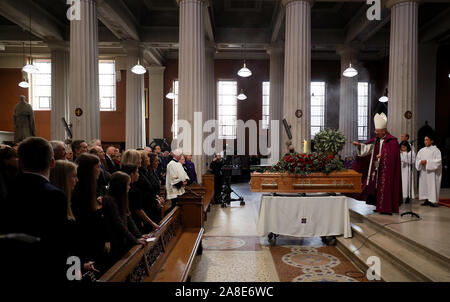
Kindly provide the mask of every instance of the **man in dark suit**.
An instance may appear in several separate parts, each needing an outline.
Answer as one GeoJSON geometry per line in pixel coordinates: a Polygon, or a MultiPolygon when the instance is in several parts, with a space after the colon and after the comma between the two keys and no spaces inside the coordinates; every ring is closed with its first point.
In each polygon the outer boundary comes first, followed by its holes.
{"type": "Polygon", "coordinates": [[[4,240],[0,243],[2,252],[10,257],[1,256],[6,263],[2,268],[2,275],[10,281],[30,281],[35,282],[62,281],[66,280],[66,272],[67,250],[65,242],[67,218],[67,200],[65,194],[48,181],[50,170],[54,165],[53,151],[49,142],[42,138],[30,137],[23,141],[18,149],[20,174],[15,178],[8,194],[6,210],[2,215],[0,233],[5,234],[26,234],[39,239],[29,241],[25,240],[4,240]]]}
{"type": "Polygon", "coordinates": [[[106,149],[105,162],[106,160],[106,167],[105,167],[110,174],[112,174],[120,170],[120,168],[115,162],[113,159],[113,158],[115,151],[116,148],[113,146],[111,146],[106,149]]]}

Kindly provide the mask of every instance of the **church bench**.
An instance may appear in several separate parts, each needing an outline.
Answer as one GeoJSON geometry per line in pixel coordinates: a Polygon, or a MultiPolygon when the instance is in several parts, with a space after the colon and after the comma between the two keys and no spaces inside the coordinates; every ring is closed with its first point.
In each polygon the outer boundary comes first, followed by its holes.
{"type": "Polygon", "coordinates": [[[99,282],[150,282],[154,281],[177,282],[184,282],[189,280],[189,275],[195,255],[202,253],[202,238],[204,230],[202,226],[202,196],[190,191],[177,200],[177,206],[168,214],[164,218],[160,225],[160,229],[150,234],[154,240],[148,243],[145,247],[140,245],[135,246],[100,278],[99,282]]]}
{"type": "Polygon", "coordinates": [[[204,215],[204,219],[206,222],[207,218],[207,214],[210,210],[211,201],[212,201],[214,194],[214,175],[211,173],[205,173],[202,177],[202,184],[205,190],[204,199],[203,197],[204,215]]]}
{"type": "MultiPolygon", "coordinates": [[[[211,199],[214,193],[214,183],[212,183],[212,192],[210,188],[211,187],[205,187],[204,185],[198,184],[192,184],[189,186],[185,188],[186,192],[191,192],[201,196],[201,204],[202,213],[201,224],[202,228],[206,219],[207,213],[208,210],[210,205],[211,199]]],[[[165,187],[161,187],[160,194],[163,198],[166,198],[166,194],[165,187]]],[[[165,214],[170,207],[171,206],[167,206],[162,209],[162,216],[164,217],[165,214]]],[[[173,200],[172,203],[174,202],[173,200]]]]}

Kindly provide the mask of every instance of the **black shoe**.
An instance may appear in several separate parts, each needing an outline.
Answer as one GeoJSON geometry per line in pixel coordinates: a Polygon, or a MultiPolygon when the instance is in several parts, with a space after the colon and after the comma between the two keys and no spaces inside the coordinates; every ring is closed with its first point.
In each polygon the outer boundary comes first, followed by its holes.
{"type": "Polygon", "coordinates": [[[440,207],[438,205],[430,202],[429,206],[435,208],[440,207]]]}

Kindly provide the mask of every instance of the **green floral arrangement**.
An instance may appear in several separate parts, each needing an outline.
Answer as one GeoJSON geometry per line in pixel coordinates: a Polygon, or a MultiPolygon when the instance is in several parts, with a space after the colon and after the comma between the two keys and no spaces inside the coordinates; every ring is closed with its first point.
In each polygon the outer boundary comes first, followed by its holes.
{"type": "Polygon", "coordinates": [[[343,148],[345,144],[346,140],[345,136],[337,129],[324,129],[315,135],[314,140],[314,147],[318,153],[325,154],[329,155],[330,153],[334,155],[339,153],[343,148]]]}
{"type": "Polygon", "coordinates": [[[317,172],[328,174],[333,171],[339,171],[344,169],[343,163],[339,160],[335,159],[333,154],[326,155],[321,153],[304,154],[294,153],[285,155],[277,164],[268,169],[269,172],[277,172],[302,175],[306,175],[317,172]]]}

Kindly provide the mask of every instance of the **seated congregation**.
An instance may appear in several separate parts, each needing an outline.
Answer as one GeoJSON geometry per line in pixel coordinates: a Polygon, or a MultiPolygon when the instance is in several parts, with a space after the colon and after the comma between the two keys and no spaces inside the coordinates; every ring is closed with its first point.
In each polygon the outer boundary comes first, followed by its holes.
{"type": "Polygon", "coordinates": [[[40,137],[29,137],[15,147],[3,146],[0,151],[0,179],[1,183],[0,206],[0,234],[4,234],[0,243],[0,249],[5,252],[1,259],[2,275],[10,281],[56,281],[79,280],[87,276],[99,279],[134,247],[148,245],[150,236],[167,227],[167,217],[180,211],[175,199],[185,192],[185,187],[197,181],[195,168],[189,155],[184,156],[179,148],[164,156],[159,145],[153,151],[148,147],[142,150],[129,149],[122,153],[114,146],[108,146],[105,154],[100,140],[94,140],[89,143],[81,140],[74,141],[69,149],[63,142],[55,141],[50,142],[40,137]],[[76,265],[78,260],[80,269],[71,271],[69,266],[76,265]],[[76,272],[75,279],[70,273],[76,272]]]}

